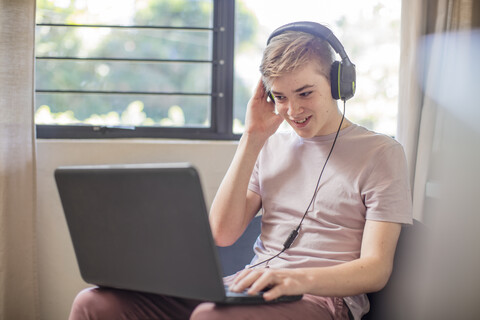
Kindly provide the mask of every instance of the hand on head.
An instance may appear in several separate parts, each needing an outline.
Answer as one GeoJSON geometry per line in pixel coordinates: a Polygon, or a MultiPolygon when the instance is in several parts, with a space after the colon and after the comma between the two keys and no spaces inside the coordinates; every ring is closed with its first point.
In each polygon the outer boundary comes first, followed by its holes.
{"type": "Polygon", "coordinates": [[[260,79],[256,87],[255,91],[248,104],[245,123],[245,133],[251,135],[255,135],[261,138],[266,139],[274,133],[283,121],[283,118],[279,115],[275,113],[275,105],[273,101],[267,101],[267,97],[268,95],[261,79],[260,79]]]}

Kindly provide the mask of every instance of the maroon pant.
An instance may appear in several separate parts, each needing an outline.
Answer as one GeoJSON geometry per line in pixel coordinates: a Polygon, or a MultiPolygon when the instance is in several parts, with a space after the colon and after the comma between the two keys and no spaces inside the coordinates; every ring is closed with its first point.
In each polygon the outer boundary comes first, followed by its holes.
{"type": "Polygon", "coordinates": [[[262,305],[253,305],[219,306],[213,303],[171,297],[123,290],[100,288],[90,288],[79,293],[73,304],[69,320],[92,319],[100,319],[104,320],[113,319],[117,320],[124,319],[132,320],[139,319],[179,319],[207,320],[224,319],[300,319],[304,320],[313,319],[317,320],[332,319],[349,319],[347,307],[344,303],[342,298],[330,297],[320,297],[306,294],[300,301],[262,305]]]}

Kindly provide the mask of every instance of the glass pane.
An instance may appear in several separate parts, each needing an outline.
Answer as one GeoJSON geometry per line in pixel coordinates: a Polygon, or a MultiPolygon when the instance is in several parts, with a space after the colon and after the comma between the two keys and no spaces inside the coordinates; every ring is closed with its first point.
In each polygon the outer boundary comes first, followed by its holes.
{"type": "Polygon", "coordinates": [[[124,0],[120,1],[116,0],[37,0],[37,12],[36,23],[77,24],[102,24],[125,25],[156,25],[182,27],[195,27],[208,28],[213,26],[213,0],[124,0]]]}
{"type": "Polygon", "coordinates": [[[211,60],[212,54],[212,31],[171,30],[159,29],[129,29],[107,28],[51,26],[36,26],[36,56],[45,57],[78,57],[85,58],[94,57],[117,58],[162,59],[176,60],[180,59],[193,60],[211,60]]]}
{"type": "Polygon", "coordinates": [[[235,133],[243,133],[244,115],[248,100],[260,76],[258,71],[262,53],[269,35],[274,29],[286,23],[304,20],[315,21],[330,27],[342,43],[348,55],[357,68],[357,91],[355,97],[346,103],[346,116],[353,121],[374,130],[394,136],[396,132],[396,124],[398,92],[398,75],[400,44],[400,23],[401,1],[375,0],[340,0],[336,1],[318,0],[298,0],[294,1],[284,0],[236,0],[235,41],[235,70],[234,99],[235,133]]]}
{"type": "Polygon", "coordinates": [[[151,126],[180,126],[209,127],[211,116],[212,51],[213,35],[213,0],[37,0],[37,24],[73,24],[127,26],[147,26],[135,28],[63,26],[36,26],[36,86],[37,90],[124,91],[178,93],[196,93],[208,95],[154,95],[46,93],[38,92],[36,96],[36,120],[38,124],[90,124],[151,126]],[[194,62],[109,61],[107,59],[145,59],[202,61],[194,62]],[[51,58],[103,58],[98,60],[50,59],[51,58]],[[152,28],[148,26],[187,28],[181,30],[152,28]]]}
{"type": "Polygon", "coordinates": [[[70,125],[74,124],[107,125],[144,126],[157,126],[176,127],[180,126],[199,127],[210,127],[210,110],[211,100],[210,96],[159,96],[86,94],[37,94],[35,120],[37,124],[49,124],[70,125]]]}
{"type": "Polygon", "coordinates": [[[99,91],[127,91],[154,92],[211,93],[211,64],[207,63],[200,64],[196,63],[160,63],[95,61],[61,60],[36,60],[36,90],[76,90],[99,91]],[[198,81],[199,77],[203,81],[198,81]]]}

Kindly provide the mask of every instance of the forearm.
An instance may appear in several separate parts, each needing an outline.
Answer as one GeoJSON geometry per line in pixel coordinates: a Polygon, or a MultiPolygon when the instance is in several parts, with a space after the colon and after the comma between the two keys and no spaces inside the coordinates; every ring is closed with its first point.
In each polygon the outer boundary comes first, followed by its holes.
{"type": "Polygon", "coordinates": [[[355,260],[334,266],[291,269],[260,268],[243,270],[235,280],[233,286],[233,290],[240,291],[250,287],[249,293],[253,294],[267,287],[273,287],[263,297],[270,300],[286,294],[310,294],[324,296],[337,296],[341,297],[377,291],[381,289],[387,282],[391,273],[396,245],[401,228],[400,224],[368,220],[365,225],[360,258],[355,260]]]}
{"type": "Polygon", "coordinates": [[[267,101],[267,94],[260,78],[253,96],[248,103],[245,121],[245,133],[243,134],[233,160],[212,204],[210,215],[210,222],[214,238],[218,245],[224,246],[232,244],[242,233],[253,216],[259,210],[261,203],[261,198],[252,192],[248,193],[248,184],[257,158],[266,140],[276,131],[283,120],[281,116],[275,114],[273,102],[267,101]]]}
{"type": "Polygon", "coordinates": [[[306,284],[312,285],[308,289],[308,293],[324,295],[347,296],[362,293],[378,291],[385,285],[389,278],[392,271],[395,251],[396,246],[401,229],[401,225],[394,223],[382,222],[367,220],[364,231],[360,258],[355,260],[338,265],[324,268],[298,269],[306,273],[306,284]]]}
{"type": "Polygon", "coordinates": [[[249,208],[247,201],[247,193],[249,181],[258,155],[265,141],[246,134],[240,139],[238,147],[231,164],[218,190],[210,210],[210,222],[214,237],[218,245],[229,245],[235,241],[241,234],[248,224],[252,216],[252,211],[256,208],[249,208]]]}
{"type": "Polygon", "coordinates": [[[249,294],[255,294],[267,287],[273,288],[264,293],[264,298],[267,300],[275,299],[283,295],[309,294],[321,296],[331,296],[344,297],[381,290],[386,283],[391,273],[391,263],[382,260],[371,258],[365,258],[330,267],[301,268],[293,269],[279,269],[271,268],[249,269],[244,270],[234,281],[231,290],[240,292],[247,288],[249,294]]]}
{"type": "Polygon", "coordinates": [[[377,291],[383,288],[387,282],[391,273],[391,264],[385,263],[375,258],[365,258],[356,260],[339,265],[321,268],[313,268],[297,269],[296,272],[299,272],[304,280],[305,292],[310,294],[324,296],[335,296],[342,297],[377,291]]]}

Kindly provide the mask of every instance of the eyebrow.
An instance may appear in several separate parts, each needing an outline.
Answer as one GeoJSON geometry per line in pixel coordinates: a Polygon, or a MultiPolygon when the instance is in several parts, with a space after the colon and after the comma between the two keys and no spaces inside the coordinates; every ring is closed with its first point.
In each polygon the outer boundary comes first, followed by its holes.
{"type": "MultiPolygon", "coordinates": [[[[299,88],[294,90],[293,92],[297,93],[303,91],[303,90],[315,87],[315,85],[311,85],[307,84],[308,85],[305,85],[299,88]]],[[[277,95],[282,93],[277,91],[272,91],[272,93],[277,95]]]]}
{"type": "Polygon", "coordinates": [[[299,88],[294,91],[295,92],[297,93],[302,91],[306,89],[308,89],[314,87],[314,85],[307,85],[309,84],[302,86],[304,87],[299,88]]]}

